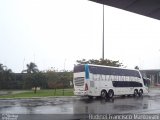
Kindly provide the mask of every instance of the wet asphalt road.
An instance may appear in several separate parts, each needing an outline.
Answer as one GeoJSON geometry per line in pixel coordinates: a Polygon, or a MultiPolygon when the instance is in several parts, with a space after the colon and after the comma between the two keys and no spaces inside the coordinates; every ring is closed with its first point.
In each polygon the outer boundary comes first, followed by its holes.
{"type": "Polygon", "coordinates": [[[11,99],[7,100],[7,99],[0,100],[0,111],[1,117],[0,115],[0,120],[3,118],[2,115],[11,114],[17,114],[20,116],[18,120],[21,119],[28,120],[29,118],[30,117],[38,119],[57,119],[62,117],[62,119],[70,119],[81,118],[79,114],[159,114],[160,112],[160,90],[153,90],[149,92],[151,93],[150,94],[140,98],[128,97],[115,97],[114,99],[110,100],[105,100],[97,99],[89,100],[86,98],[73,97],[69,98],[70,97],[52,98],[54,97],[47,98],[27,99],[11,99]]]}

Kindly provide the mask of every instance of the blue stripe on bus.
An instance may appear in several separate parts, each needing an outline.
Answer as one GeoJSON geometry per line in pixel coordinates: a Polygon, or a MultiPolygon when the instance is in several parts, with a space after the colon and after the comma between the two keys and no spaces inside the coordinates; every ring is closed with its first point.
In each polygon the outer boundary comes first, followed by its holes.
{"type": "Polygon", "coordinates": [[[85,66],[85,79],[89,79],[89,67],[87,63],[85,66]]]}

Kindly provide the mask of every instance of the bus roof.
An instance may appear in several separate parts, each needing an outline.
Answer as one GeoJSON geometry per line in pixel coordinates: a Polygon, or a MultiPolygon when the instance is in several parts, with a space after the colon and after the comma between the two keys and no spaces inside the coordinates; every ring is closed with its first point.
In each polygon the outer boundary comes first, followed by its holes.
{"type": "Polygon", "coordinates": [[[80,64],[74,67],[74,71],[75,73],[78,72],[82,72],[86,71],[85,69],[86,67],[84,66],[88,66],[90,74],[91,73],[96,74],[111,75],[126,76],[130,76],[137,77],[141,78],[140,72],[138,70],[134,69],[130,69],[122,68],[107,66],[100,65],[86,64],[80,64]]]}
{"type": "Polygon", "coordinates": [[[131,70],[140,71],[136,69],[131,69],[119,67],[111,66],[102,65],[90,64],[79,64],[75,66],[77,66],[81,65],[79,66],[84,65],[85,66],[86,65],[91,66],[104,67],[111,68],[120,69],[131,70]]]}

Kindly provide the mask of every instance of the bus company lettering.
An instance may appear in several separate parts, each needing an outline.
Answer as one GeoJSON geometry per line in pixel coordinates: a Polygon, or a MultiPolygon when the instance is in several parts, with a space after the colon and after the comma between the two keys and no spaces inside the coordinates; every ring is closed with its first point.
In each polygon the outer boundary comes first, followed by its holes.
{"type": "Polygon", "coordinates": [[[121,76],[107,75],[93,74],[92,73],[92,78],[91,79],[95,81],[139,81],[140,79],[141,78],[130,76],[121,76]]]}

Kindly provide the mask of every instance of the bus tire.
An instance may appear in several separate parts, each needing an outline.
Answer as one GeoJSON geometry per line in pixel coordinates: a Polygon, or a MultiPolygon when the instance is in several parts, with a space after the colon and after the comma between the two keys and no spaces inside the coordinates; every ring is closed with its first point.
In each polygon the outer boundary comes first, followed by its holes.
{"type": "Polygon", "coordinates": [[[137,97],[138,95],[138,90],[136,88],[134,91],[134,97],[137,97]]]}
{"type": "Polygon", "coordinates": [[[108,98],[113,98],[114,95],[114,91],[113,90],[109,90],[108,93],[108,98]]]}
{"type": "Polygon", "coordinates": [[[105,99],[107,95],[107,91],[106,90],[102,90],[101,93],[101,98],[105,99]]]}
{"type": "Polygon", "coordinates": [[[138,93],[139,97],[143,96],[143,90],[141,88],[138,93]]]}

